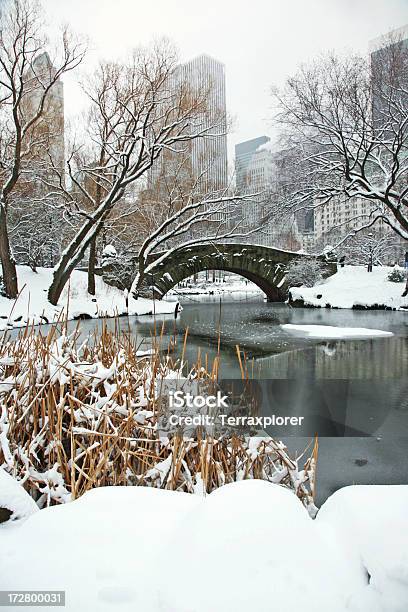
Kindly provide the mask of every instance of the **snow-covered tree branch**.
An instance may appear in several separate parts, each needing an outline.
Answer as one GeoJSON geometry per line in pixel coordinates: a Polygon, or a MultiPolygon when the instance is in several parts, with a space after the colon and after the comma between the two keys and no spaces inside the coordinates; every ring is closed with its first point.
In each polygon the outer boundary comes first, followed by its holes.
{"type": "Polygon", "coordinates": [[[6,0],[1,6],[0,45],[0,255],[3,273],[3,281],[6,293],[10,297],[16,297],[18,290],[15,262],[11,250],[8,223],[8,218],[12,197],[21,186],[24,176],[33,165],[41,163],[44,158],[43,151],[50,148],[51,130],[56,128],[48,124],[47,119],[48,106],[54,86],[64,74],[76,68],[81,62],[86,51],[83,42],[75,40],[67,29],[63,30],[59,54],[52,60],[46,51],[48,42],[43,30],[43,16],[35,0],[6,0]]]}
{"type": "Polygon", "coordinates": [[[389,40],[387,45],[372,54],[371,61],[359,56],[342,57],[331,55],[301,68],[297,74],[288,80],[283,90],[273,92],[280,107],[279,119],[285,130],[286,147],[292,164],[293,171],[285,190],[285,205],[292,210],[320,207],[335,199],[349,201],[351,206],[360,200],[369,202],[369,215],[350,232],[354,234],[361,229],[381,225],[390,228],[402,238],[408,239],[408,51],[401,41],[389,40]]]}
{"type": "MultiPolygon", "coordinates": [[[[54,271],[54,279],[49,291],[49,300],[56,305],[63,288],[73,270],[108,220],[120,226],[125,218],[130,223],[143,220],[147,208],[142,206],[138,192],[154,175],[157,179],[168,161],[176,164],[187,158],[192,141],[199,138],[213,139],[225,134],[226,126],[225,116],[208,116],[207,102],[208,92],[206,88],[192,88],[188,83],[182,82],[176,76],[176,55],[170,44],[164,40],[148,49],[139,49],[125,62],[103,62],[84,88],[90,102],[90,111],[84,143],[76,142],[76,149],[68,158],[68,172],[72,189],[67,188],[59,181],[49,187],[63,192],[66,206],[71,214],[82,218],[80,227],[67,247],[54,271]],[[80,151],[87,146],[96,153],[94,159],[84,164],[80,151]]],[[[179,181],[164,208],[162,199],[148,214],[153,215],[152,234],[140,255],[142,261],[147,251],[164,244],[168,240],[188,233],[193,226],[216,214],[221,215],[232,197],[216,194],[215,199],[201,192],[198,203],[190,198],[196,198],[205,174],[203,170],[203,175],[181,191],[179,181]],[[165,225],[159,229],[156,225],[159,217],[165,225]],[[194,210],[195,214],[188,217],[188,213],[194,210]]]]}

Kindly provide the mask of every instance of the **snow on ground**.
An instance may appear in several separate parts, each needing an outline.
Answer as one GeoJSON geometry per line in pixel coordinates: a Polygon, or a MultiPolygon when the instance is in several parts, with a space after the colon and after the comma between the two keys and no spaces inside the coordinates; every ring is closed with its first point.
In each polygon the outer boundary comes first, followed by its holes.
{"type": "Polygon", "coordinates": [[[350,609],[363,612],[407,612],[408,605],[408,485],[389,485],[377,486],[367,485],[365,486],[349,486],[335,492],[323,505],[318,515],[317,523],[335,529],[338,536],[351,547],[358,550],[361,560],[369,575],[369,585],[354,592],[350,599],[350,609]]]}
{"type": "Polygon", "coordinates": [[[386,337],[395,335],[392,332],[365,328],[354,328],[318,325],[307,325],[283,324],[279,326],[284,330],[294,335],[304,337],[330,339],[360,339],[378,337],[386,337]]]}
{"type": "Polygon", "coordinates": [[[96,276],[96,296],[90,296],[87,291],[87,272],[75,270],[61,297],[59,304],[55,307],[48,302],[47,295],[48,288],[51,283],[53,270],[49,268],[38,268],[36,273],[26,266],[17,266],[20,294],[16,301],[0,296],[0,331],[13,327],[25,326],[28,320],[34,324],[51,322],[59,318],[62,310],[66,313],[68,302],[68,318],[73,319],[83,315],[93,318],[104,316],[110,317],[128,313],[132,315],[139,315],[155,313],[173,313],[175,304],[164,300],[155,302],[142,298],[135,300],[129,295],[129,307],[127,312],[124,293],[115,287],[108,286],[101,277],[96,276]]]}
{"type": "Polygon", "coordinates": [[[18,520],[23,519],[38,511],[38,506],[22,486],[5,471],[0,466],[0,509],[5,509],[11,512],[10,520],[18,520]]]}
{"type": "Polygon", "coordinates": [[[66,610],[78,612],[115,610],[153,612],[268,612],[273,609],[284,612],[405,612],[408,608],[408,486],[352,486],[338,491],[325,503],[314,522],[294,494],[278,485],[257,480],[247,480],[226,485],[206,496],[145,487],[111,487],[94,489],[75,502],[42,510],[22,521],[0,525],[0,589],[57,589],[66,591],[66,610]]]}
{"type": "Polygon", "coordinates": [[[181,295],[188,294],[193,295],[208,294],[213,295],[227,293],[246,293],[263,294],[262,290],[253,283],[238,275],[234,274],[226,274],[222,280],[217,279],[217,283],[205,278],[205,273],[199,273],[197,281],[190,278],[181,284],[185,286],[179,286],[169,292],[169,294],[176,295],[181,295]]]}
{"type": "Polygon", "coordinates": [[[401,297],[405,287],[404,283],[398,283],[387,281],[388,274],[394,269],[390,267],[374,267],[372,272],[368,274],[366,266],[346,266],[343,268],[339,268],[338,272],[321,283],[310,288],[304,287],[295,287],[290,289],[292,300],[303,300],[306,305],[326,307],[327,303],[334,308],[350,308],[354,306],[369,307],[376,305],[397,309],[408,306],[408,298],[401,297]]]}

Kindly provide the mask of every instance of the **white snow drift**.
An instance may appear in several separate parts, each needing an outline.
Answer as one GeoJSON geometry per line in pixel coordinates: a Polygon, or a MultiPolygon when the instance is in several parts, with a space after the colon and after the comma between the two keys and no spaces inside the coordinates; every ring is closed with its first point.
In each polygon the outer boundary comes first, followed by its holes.
{"type": "Polygon", "coordinates": [[[173,313],[175,304],[164,300],[155,302],[142,298],[135,300],[129,295],[128,310],[126,306],[125,294],[115,287],[107,285],[100,276],[96,276],[96,296],[90,296],[87,291],[87,276],[86,272],[75,270],[63,292],[58,306],[51,305],[47,298],[47,292],[51,282],[53,272],[51,268],[38,268],[36,273],[26,266],[18,266],[17,270],[19,282],[20,294],[16,301],[0,296],[0,331],[8,328],[24,326],[29,322],[34,324],[52,322],[58,319],[61,315],[61,311],[68,312],[68,320],[84,315],[93,318],[104,316],[112,317],[123,314],[140,315],[154,313],[173,313]]]}
{"type": "Polygon", "coordinates": [[[0,466],[0,507],[10,511],[12,513],[10,519],[11,521],[23,519],[38,511],[38,507],[32,498],[16,480],[4,470],[0,466]]]}
{"type": "Polygon", "coordinates": [[[325,307],[329,305],[335,308],[370,307],[378,306],[396,309],[403,307],[408,307],[408,297],[403,298],[404,283],[396,283],[388,280],[388,275],[394,269],[390,267],[374,267],[372,272],[368,274],[366,266],[346,266],[343,268],[339,268],[338,272],[321,283],[310,288],[306,287],[291,287],[290,292],[293,300],[303,300],[306,305],[325,307]]]}
{"type": "Polygon", "coordinates": [[[224,486],[207,496],[141,487],[114,487],[94,489],[75,502],[42,510],[23,521],[0,526],[0,589],[57,589],[66,591],[66,610],[78,612],[115,610],[153,612],[268,612],[273,609],[282,612],[404,612],[408,609],[408,486],[351,486],[338,491],[324,505],[314,521],[293,493],[277,485],[257,480],[247,480],[224,486]]]}
{"type": "Polygon", "coordinates": [[[329,339],[366,339],[378,337],[389,337],[394,335],[392,332],[366,328],[354,328],[318,325],[308,325],[282,324],[280,327],[284,330],[294,335],[303,337],[329,339]]]}

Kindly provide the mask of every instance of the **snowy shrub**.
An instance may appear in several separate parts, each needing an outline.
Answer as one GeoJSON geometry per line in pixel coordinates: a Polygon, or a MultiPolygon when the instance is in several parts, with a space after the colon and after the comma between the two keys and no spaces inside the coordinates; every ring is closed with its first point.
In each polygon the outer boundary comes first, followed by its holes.
{"type": "Polygon", "coordinates": [[[17,520],[25,518],[39,510],[32,498],[19,483],[0,466],[0,523],[12,520],[17,520]]]}
{"type": "Polygon", "coordinates": [[[398,283],[400,282],[404,282],[406,278],[405,272],[404,268],[394,267],[394,269],[388,274],[387,279],[392,282],[398,283]]]}
{"type": "Polygon", "coordinates": [[[286,275],[286,281],[289,287],[300,286],[312,287],[322,281],[324,270],[324,265],[318,260],[314,258],[303,258],[301,259],[291,261],[287,268],[286,275]]]}

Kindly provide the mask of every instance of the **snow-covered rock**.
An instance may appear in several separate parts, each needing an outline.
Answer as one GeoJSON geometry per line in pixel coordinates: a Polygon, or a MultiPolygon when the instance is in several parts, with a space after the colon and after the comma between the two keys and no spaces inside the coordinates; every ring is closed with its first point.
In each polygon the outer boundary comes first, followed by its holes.
{"type": "Polygon", "coordinates": [[[178,525],[170,541],[170,549],[177,552],[177,563],[170,564],[163,575],[162,600],[168,603],[167,612],[245,612],[252,610],[267,612],[274,610],[281,612],[339,612],[343,610],[349,593],[365,585],[365,576],[356,553],[346,556],[344,548],[330,528],[320,529],[291,492],[278,486],[259,480],[237,482],[220,488],[210,495],[178,525]],[[192,563],[192,551],[197,551],[197,559],[192,563]],[[183,586],[180,590],[180,576],[184,576],[183,586]]]}
{"type": "Polygon", "coordinates": [[[404,284],[388,281],[388,275],[394,269],[390,267],[374,267],[371,273],[367,272],[367,268],[363,266],[347,266],[338,268],[338,272],[321,283],[310,288],[306,287],[291,287],[290,292],[292,301],[300,300],[307,306],[325,307],[329,305],[335,308],[359,308],[383,307],[395,309],[408,308],[408,297],[403,298],[404,284]]]}
{"type": "Polygon", "coordinates": [[[102,257],[105,258],[113,258],[117,257],[117,253],[116,248],[111,244],[109,244],[105,246],[102,253],[102,257]]]}
{"type": "Polygon", "coordinates": [[[9,512],[3,512],[4,518],[8,518],[9,521],[12,521],[26,518],[38,511],[38,508],[33,499],[17,481],[0,467],[0,511],[4,510],[9,512]]]}

